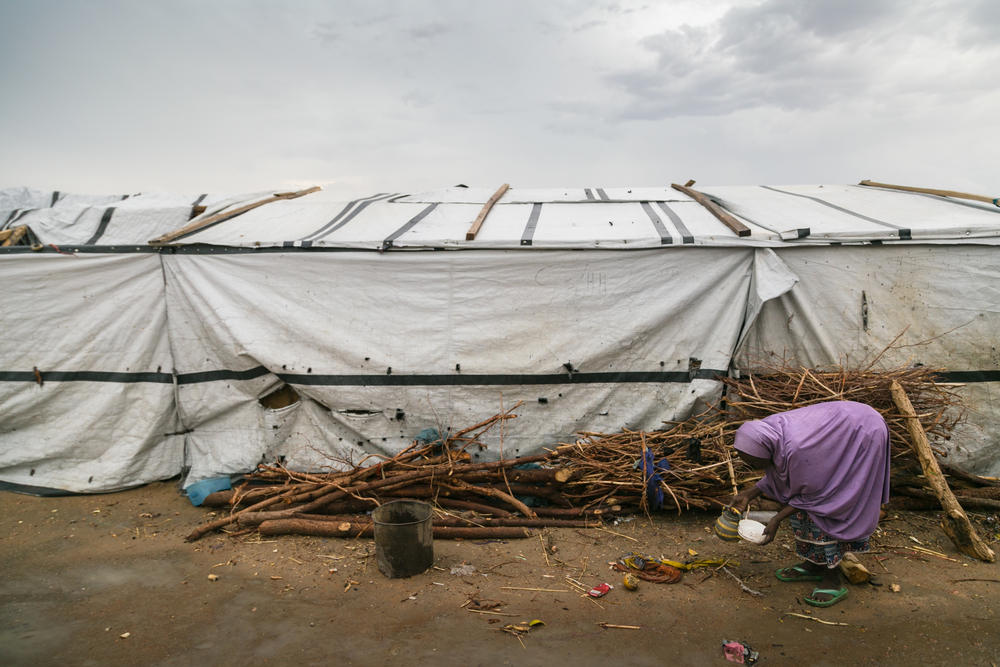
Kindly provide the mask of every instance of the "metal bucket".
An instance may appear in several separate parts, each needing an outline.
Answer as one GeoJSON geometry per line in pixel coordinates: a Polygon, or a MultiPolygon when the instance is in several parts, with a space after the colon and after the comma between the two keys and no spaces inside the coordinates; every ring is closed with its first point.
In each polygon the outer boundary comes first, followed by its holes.
{"type": "Polygon", "coordinates": [[[429,504],[417,501],[401,500],[385,504],[377,508],[372,515],[376,549],[377,568],[388,578],[408,578],[422,573],[432,566],[434,559],[433,551],[432,508],[429,504]]]}

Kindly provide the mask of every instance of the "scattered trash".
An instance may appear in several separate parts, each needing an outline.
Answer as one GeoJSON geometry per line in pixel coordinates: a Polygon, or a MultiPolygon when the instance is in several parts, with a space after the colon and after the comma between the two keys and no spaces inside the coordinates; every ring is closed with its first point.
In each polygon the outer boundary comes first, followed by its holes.
{"type": "Polygon", "coordinates": [[[450,574],[456,576],[470,576],[475,574],[476,570],[474,566],[470,564],[464,564],[453,566],[450,571],[450,574]]]}
{"type": "Polygon", "coordinates": [[[518,638],[519,642],[524,646],[521,636],[526,635],[530,632],[532,628],[545,625],[545,623],[540,620],[536,619],[529,622],[524,622],[516,624],[508,624],[503,626],[499,629],[518,638]]]}
{"type": "Polygon", "coordinates": [[[892,584],[891,585],[891,589],[893,593],[899,593],[901,589],[899,585],[894,583],[892,584]]]}
{"type": "Polygon", "coordinates": [[[210,574],[207,576],[208,580],[213,581],[213,582],[219,579],[219,576],[214,574],[210,574]]]}
{"type": "Polygon", "coordinates": [[[635,575],[631,573],[626,573],[623,579],[623,585],[626,589],[630,591],[634,591],[638,589],[639,585],[639,579],[635,575]]]}
{"type": "Polygon", "coordinates": [[[746,664],[753,665],[759,658],[759,653],[753,649],[746,642],[723,640],[722,644],[723,654],[728,661],[740,664],[746,664]]]}
{"type": "Polygon", "coordinates": [[[126,639],[129,637],[130,637],[130,632],[126,632],[118,636],[120,636],[120,638],[126,639]]]}
{"type": "Polygon", "coordinates": [[[675,583],[681,580],[682,575],[680,569],[664,562],[641,554],[633,553],[623,557],[617,562],[612,564],[613,569],[631,574],[638,578],[655,583],[675,583]]]}
{"type": "Polygon", "coordinates": [[[602,628],[611,629],[632,629],[637,630],[641,629],[641,626],[617,625],[600,622],[596,624],[602,628]]]}
{"type": "Polygon", "coordinates": [[[613,587],[613,586],[607,583],[603,583],[594,587],[588,591],[588,595],[592,597],[597,598],[601,597],[607,594],[613,587]]]}

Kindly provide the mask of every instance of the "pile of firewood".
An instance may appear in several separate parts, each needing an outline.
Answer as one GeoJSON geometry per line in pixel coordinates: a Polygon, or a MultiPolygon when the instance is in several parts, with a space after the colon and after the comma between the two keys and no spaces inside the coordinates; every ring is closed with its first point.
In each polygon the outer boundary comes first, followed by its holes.
{"type": "MultiPolygon", "coordinates": [[[[516,406],[485,421],[428,444],[415,443],[396,456],[316,474],[297,473],[280,466],[260,466],[239,489],[210,495],[203,504],[232,510],[223,518],[198,528],[187,538],[193,541],[212,531],[232,526],[236,535],[250,532],[352,537],[372,534],[371,509],[400,498],[421,500],[435,505],[434,537],[505,538],[526,536],[530,527],[586,527],[621,512],[658,509],[649,496],[651,484],[667,510],[719,509],[737,492],[760,479],[761,473],[745,466],[732,449],[735,432],[746,421],[826,401],[852,400],[868,404],[881,413],[889,425],[893,460],[893,494],[907,496],[898,508],[933,509],[940,507],[936,496],[925,488],[906,420],[918,420],[924,432],[940,440],[949,438],[964,412],[952,385],[936,382],[936,369],[912,366],[876,372],[872,367],[808,369],[781,362],[772,366],[757,363],[758,372],[737,379],[725,378],[726,399],[708,415],[668,424],[668,429],[649,432],[625,430],[614,434],[586,432],[542,455],[473,464],[467,450],[493,427],[515,417],[516,406]],[[910,399],[916,417],[902,415],[890,389],[895,383],[910,399]]],[[[941,467],[959,502],[966,508],[1000,509],[1000,482],[978,477],[942,462],[941,467]]]]}
{"type": "Polygon", "coordinates": [[[234,526],[233,536],[257,530],[263,535],[298,534],[331,537],[370,536],[374,530],[369,512],[384,503],[402,499],[422,500],[436,506],[432,524],[435,538],[491,539],[529,537],[531,528],[560,527],[580,528],[599,525],[602,518],[621,508],[611,507],[577,508],[562,495],[562,487],[580,473],[565,468],[539,467],[560,457],[560,449],[539,455],[475,464],[466,449],[494,425],[517,416],[508,410],[476,425],[422,446],[416,442],[395,457],[383,458],[372,465],[357,464],[346,470],[315,474],[297,473],[278,466],[260,466],[240,488],[208,495],[203,506],[228,508],[232,511],[223,518],[201,526],[186,538],[192,542],[212,531],[234,526]],[[525,500],[543,499],[549,507],[529,507],[525,500]]]}

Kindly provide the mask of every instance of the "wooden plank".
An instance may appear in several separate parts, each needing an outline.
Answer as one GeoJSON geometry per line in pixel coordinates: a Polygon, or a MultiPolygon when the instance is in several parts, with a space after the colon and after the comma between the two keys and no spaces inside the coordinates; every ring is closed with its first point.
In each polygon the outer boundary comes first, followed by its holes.
{"type": "Polygon", "coordinates": [[[895,379],[891,385],[891,393],[897,407],[906,419],[906,425],[911,437],[911,444],[922,466],[927,482],[931,487],[945,512],[945,521],[940,524],[942,529],[960,552],[986,562],[995,562],[995,554],[983,541],[972,526],[965,512],[948,486],[915,411],[905,391],[895,379]]]}
{"type": "Polygon", "coordinates": [[[858,184],[864,186],[898,190],[908,192],[927,194],[978,201],[1000,206],[1000,198],[992,198],[985,196],[954,191],[913,187],[881,183],[864,180],[858,184]]]}
{"type": "Polygon", "coordinates": [[[181,237],[194,232],[207,226],[236,216],[253,209],[276,201],[294,199],[321,190],[318,185],[307,189],[295,192],[276,193],[268,198],[211,216],[202,220],[196,220],[179,229],[157,238],[149,241],[150,245],[163,245],[171,242],[181,237]]]}
{"type": "Polygon", "coordinates": [[[509,184],[505,183],[493,194],[485,204],[466,235],[466,241],[474,240],[491,209],[509,188],[509,184]]]}
{"type": "Polygon", "coordinates": [[[4,242],[10,237],[13,232],[13,229],[9,229],[7,230],[0,230],[0,243],[4,242]]]}
{"type": "Polygon", "coordinates": [[[673,188],[691,197],[709,211],[739,237],[751,236],[751,230],[733,216],[729,214],[703,194],[688,187],[677,184],[672,184],[673,188]]]}
{"type": "Polygon", "coordinates": [[[23,225],[14,228],[11,230],[6,230],[8,233],[5,239],[0,247],[7,247],[16,245],[21,238],[26,234],[28,227],[23,225]]]}

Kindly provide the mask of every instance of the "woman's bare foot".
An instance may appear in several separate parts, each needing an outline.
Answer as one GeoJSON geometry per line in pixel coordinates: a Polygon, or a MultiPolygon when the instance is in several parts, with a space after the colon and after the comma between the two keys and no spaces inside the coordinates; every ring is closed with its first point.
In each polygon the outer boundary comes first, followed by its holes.
{"type": "MultiPolygon", "coordinates": [[[[825,570],[823,573],[823,579],[817,584],[816,588],[836,591],[840,591],[842,587],[842,579],[838,568],[821,568],[825,570]]],[[[827,602],[835,596],[825,593],[816,593],[810,596],[815,602],[827,602]]]]}

